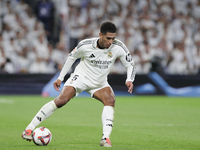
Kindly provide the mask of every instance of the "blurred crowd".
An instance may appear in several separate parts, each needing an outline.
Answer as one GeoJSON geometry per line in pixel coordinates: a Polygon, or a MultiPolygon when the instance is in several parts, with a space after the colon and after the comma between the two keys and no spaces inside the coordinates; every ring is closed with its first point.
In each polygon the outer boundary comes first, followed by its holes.
{"type": "MultiPolygon", "coordinates": [[[[29,5],[22,0],[19,1],[15,0],[10,1],[6,0],[1,0],[0,3],[1,8],[0,9],[0,69],[0,73],[53,73],[57,72],[62,67],[63,63],[67,55],[64,44],[58,42],[55,47],[51,41],[53,39],[48,38],[50,34],[49,31],[52,29],[49,27],[45,27],[52,24],[48,22],[48,16],[51,20],[52,16],[48,14],[44,8],[41,8],[40,13],[44,13],[43,19],[41,14],[37,15],[29,5]],[[45,25],[45,21],[47,22],[45,25]]],[[[47,9],[50,9],[51,5],[48,5],[47,9]]]]}
{"type": "MultiPolygon", "coordinates": [[[[117,34],[117,38],[125,43],[132,55],[136,65],[137,74],[146,74],[152,71],[167,74],[177,74],[186,75],[199,74],[200,68],[200,0],[37,0],[33,1],[29,0],[0,0],[0,73],[54,73],[60,70],[68,54],[78,43],[82,39],[93,37],[98,37],[100,25],[104,21],[111,21],[115,23],[118,29],[117,34]]],[[[126,73],[126,69],[122,65],[117,59],[111,73],[121,74],[126,73]]]]}

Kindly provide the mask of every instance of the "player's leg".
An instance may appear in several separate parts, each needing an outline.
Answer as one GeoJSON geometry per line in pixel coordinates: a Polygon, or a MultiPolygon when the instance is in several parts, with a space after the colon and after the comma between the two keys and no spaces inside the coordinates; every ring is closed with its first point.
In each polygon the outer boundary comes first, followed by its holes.
{"type": "Polygon", "coordinates": [[[56,108],[60,108],[66,104],[69,100],[75,96],[76,92],[75,88],[72,86],[64,86],[63,90],[61,92],[58,97],[54,99],[55,105],[58,107],[56,108]]]}
{"type": "Polygon", "coordinates": [[[93,98],[94,98],[100,101],[105,105],[103,106],[110,106],[114,107],[115,105],[115,96],[113,90],[112,91],[111,87],[107,86],[109,87],[105,87],[95,92],[94,91],[93,98]]]}
{"type": "Polygon", "coordinates": [[[58,97],[51,101],[45,104],[38,112],[32,120],[31,122],[26,128],[22,135],[23,138],[29,140],[29,142],[32,138],[31,134],[35,127],[39,125],[40,123],[46,119],[51,116],[56,109],[61,107],[65,105],[71,98],[75,96],[76,91],[75,91],[74,87],[70,86],[64,86],[60,93],[58,97]]]}
{"type": "Polygon", "coordinates": [[[111,132],[112,132],[114,116],[115,97],[113,90],[112,91],[111,87],[106,87],[96,91],[93,95],[93,97],[101,101],[104,105],[104,107],[102,113],[102,117],[103,131],[103,135],[102,139],[100,143],[100,146],[111,147],[110,136],[111,132]]]}

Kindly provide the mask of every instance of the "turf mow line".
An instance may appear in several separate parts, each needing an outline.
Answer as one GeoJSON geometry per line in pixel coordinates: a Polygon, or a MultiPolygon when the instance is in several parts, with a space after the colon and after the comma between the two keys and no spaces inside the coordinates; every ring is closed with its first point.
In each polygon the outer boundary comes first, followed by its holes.
{"type": "Polygon", "coordinates": [[[184,127],[193,126],[198,126],[199,128],[199,124],[148,124],[142,125],[134,124],[136,125],[130,124],[121,124],[121,126],[127,127],[131,126],[129,127],[134,127],[132,126],[136,127],[140,126],[141,127],[142,126],[149,127],[147,126],[151,127],[155,126],[156,128],[156,126],[161,127],[177,127],[186,126],[184,127]]]}
{"type": "Polygon", "coordinates": [[[4,99],[0,98],[0,103],[9,104],[13,104],[14,102],[14,100],[8,99],[4,99]]]}
{"type": "Polygon", "coordinates": [[[101,124],[68,124],[68,126],[89,126],[93,127],[102,126],[101,124]]]}

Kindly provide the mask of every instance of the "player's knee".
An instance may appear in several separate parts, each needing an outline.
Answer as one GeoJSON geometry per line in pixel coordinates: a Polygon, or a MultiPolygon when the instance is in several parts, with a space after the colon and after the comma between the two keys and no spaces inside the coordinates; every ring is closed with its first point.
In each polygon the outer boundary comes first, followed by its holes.
{"type": "Polygon", "coordinates": [[[66,98],[68,97],[62,98],[64,97],[57,97],[57,99],[56,97],[54,101],[57,107],[60,108],[66,104],[66,103],[70,100],[66,98]]]}
{"type": "Polygon", "coordinates": [[[115,102],[115,97],[111,97],[109,98],[108,98],[106,103],[104,104],[111,106],[113,106],[114,108],[115,102]]]}

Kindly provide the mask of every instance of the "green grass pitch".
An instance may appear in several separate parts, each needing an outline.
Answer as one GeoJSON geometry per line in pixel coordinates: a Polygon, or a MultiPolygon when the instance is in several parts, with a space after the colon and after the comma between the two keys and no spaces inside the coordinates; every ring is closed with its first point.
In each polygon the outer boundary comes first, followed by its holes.
{"type": "Polygon", "coordinates": [[[102,112],[103,106],[100,102],[89,97],[78,97],[73,99],[66,105],[62,108],[55,111],[53,115],[39,125],[49,128],[52,134],[52,140],[48,146],[36,146],[33,142],[29,142],[22,140],[21,135],[22,132],[42,106],[54,98],[44,98],[40,96],[0,96],[0,150],[33,150],[37,149],[44,150],[99,150],[107,149],[120,150],[200,150],[200,98],[171,97],[159,96],[139,96],[123,97],[117,96],[116,98],[115,117],[113,130],[110,138],[112,142],[112,147],[108,148],[100,147],[99,144],[102,134],[101,114],[102,112]]]}

